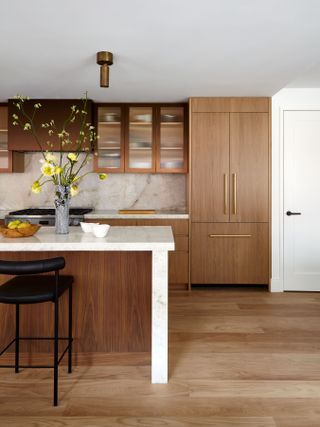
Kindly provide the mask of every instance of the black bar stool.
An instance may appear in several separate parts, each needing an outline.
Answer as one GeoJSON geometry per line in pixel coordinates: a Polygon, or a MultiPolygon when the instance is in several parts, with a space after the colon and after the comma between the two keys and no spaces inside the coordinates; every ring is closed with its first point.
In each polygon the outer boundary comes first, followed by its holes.
{"type": "Polygon", "coordinates": [[[62,257],[55,258],[31,261],[8,261],[0,260],[0,274],[13,275],[17,275],[8,281],[0,287],[0,303],[12,304],[16,304],[16,330],[15,337],[0,353],[0,357],[15,342],[15,365],[0,365],[0,367],[14,367],[17,374],[20,368],[54,368],[54,398],[53,402],[54,406],[58,406],[58,365],[68,350],[68,373],[72,373],[72,290],[73,276],[59,275],[59,270],[63,269],[65,265],[65,259],[62,257]],[[20,304],[33,304],[43,302],[54,302],[54,337],[20,337],[19,332],[19,308],[20,304]],[[19,365],[19,342],[22,340],[54,340],[54,365],[19,365]],[[58,333],[59,297],[68,289],[69,297],[69,306],[68,337],[59,337],[58,333]],[[59,358],[59,340],[67,340],[68,344],[59,358]],[[38,273],[46,273],[55,271],[55,275],[43,275],[38,273]]]}

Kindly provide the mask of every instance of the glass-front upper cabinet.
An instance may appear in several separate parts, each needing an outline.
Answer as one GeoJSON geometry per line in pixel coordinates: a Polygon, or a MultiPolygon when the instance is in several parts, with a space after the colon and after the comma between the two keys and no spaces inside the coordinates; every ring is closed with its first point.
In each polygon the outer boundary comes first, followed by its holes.
{"type": "Polygon", "coordinates": [[[157,163],[156,168],[158,172],[164,172],[179,173],[187,171],[187,153],[185,141],[186,141],[185,128],[185,108],[182,106],[164,106],[160,108],[160,121],[159,140],[157,152],[157,163]]]}
{"type": "Polygon", "coordinates": [[[187,173],[187,134],[186,130],[187,112],[187,104],[96,104],[96,124],[99,137],[97,155],[94,162],[94,168],[98,172],[165,173],[187,173]]]}
{"type": "Polygon", "coordinates": [[[155,172],[154,127],[154,107],[150,106],[128,106],[128,138],[126,146],[126,163],[125,170],[129,172],[155,172]]]}
{"type": "Polygon", "coordinates": [[[8,139],[8,107],[3,105],[1,106],[0,107],[0,172],[5,172],[9,171],[9,166],[10,168],[9,162],[8,139]]]}
{"type": "Polygon", "coordinates": [[[119,172],[124,172],[124,111],[123,107],[110,105],[106,106],[100,105],[97,109],[96,113],[97,119],[97,132],[99,136],[98,142],[97,153],[98,154],[95,158],[95,170],[100,171],[104,171],[112,173],[119,172]]]}

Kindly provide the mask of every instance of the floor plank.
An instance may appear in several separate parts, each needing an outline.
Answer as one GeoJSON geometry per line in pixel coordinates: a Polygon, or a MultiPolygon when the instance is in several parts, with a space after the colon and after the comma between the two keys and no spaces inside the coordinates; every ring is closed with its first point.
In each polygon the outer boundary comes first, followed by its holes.
{"type": "Polygon", "coordinates": [[[150,355],[145,353],[128,356],[124,354],[86,354],[81,356],[82,366],[76,366],[72,375],[68,375],[65,366],[60,367],[60,405],[56,408],[52,407],[52,373],[48,370],[24,370],[17,375],[11,369],[0,370],[0,425],[8,427],[100,427],[105,426],[160,427],[198,427],[202,426],[227,427],[320,427],[320,293],[296,293],[270,294],[263,288],[227,288],[219,288],[194,290],[190,293],[183,291],[172,291],[169,300],[169,364],[170,380],[168,385],[150,385],[150,355]],[[94,361],[94,366],[84,365],[85,360],[94,361]]]}

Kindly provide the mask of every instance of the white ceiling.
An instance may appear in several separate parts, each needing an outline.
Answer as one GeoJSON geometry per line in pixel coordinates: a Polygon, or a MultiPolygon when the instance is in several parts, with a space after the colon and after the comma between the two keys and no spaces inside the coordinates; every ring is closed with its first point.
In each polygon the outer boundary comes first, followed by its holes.
{"type": "Polygon", "coordinates": [[[102,101],[180,101],[192,96],[271,96],[317,64],[320,59],[320,0],[27,0],[2,0],[0,19],[0,100],[5,100],[20,92],[31,97],[66,98],[79,98],[87,90],[91,99],[102,101]],[[98,50],[108,50],[114,53],[114,64],[110,70],[110,89],[99,88],[99,70],[95,55],[98,50]]]}
{"type": "Polygon", "coordinates": [[[300,75],[294,80],[287,85],[287,87],[296,88],[319,88],[320,86],[320,63],[319,63],[309,69],[301,75],[300,75]]]}

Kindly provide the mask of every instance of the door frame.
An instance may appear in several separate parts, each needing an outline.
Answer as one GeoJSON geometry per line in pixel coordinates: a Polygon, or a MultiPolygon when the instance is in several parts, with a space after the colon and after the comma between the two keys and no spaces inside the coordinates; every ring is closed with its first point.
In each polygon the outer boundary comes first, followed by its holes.
{"type": "Polygon", "coordinates": [[[282,90],[272,97],[272,271],[270,289],[271,292],[284,292],[284,192],[284,113],[287,111],[320,111],[320,89],[294,89],[289,88],[282,90]]]}

